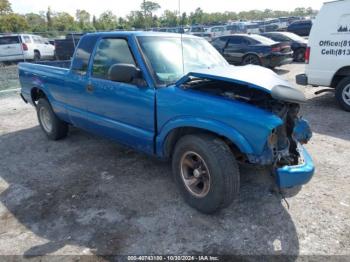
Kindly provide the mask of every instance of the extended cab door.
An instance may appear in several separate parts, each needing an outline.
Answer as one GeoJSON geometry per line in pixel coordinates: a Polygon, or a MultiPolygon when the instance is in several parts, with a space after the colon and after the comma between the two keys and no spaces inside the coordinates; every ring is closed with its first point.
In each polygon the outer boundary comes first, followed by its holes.
{"type": "Polygon", "coordinates": [[[121,63],[126,64],[132,64],[138,67],[138,64],[135,59],[132,52],[127,38],[102,38],[97,44],[92,60],[90,64],[91,70],[86,89],[88,114],[91,125],[90,127],[91,131],[101,134],[148,153],[153,153],[154,125],[154,119],[155,89],[147,86],[146,82],[139,79],[133,83],[127,83],[115,82],[108,79],[108,71],[112,65],[121,63]]]}

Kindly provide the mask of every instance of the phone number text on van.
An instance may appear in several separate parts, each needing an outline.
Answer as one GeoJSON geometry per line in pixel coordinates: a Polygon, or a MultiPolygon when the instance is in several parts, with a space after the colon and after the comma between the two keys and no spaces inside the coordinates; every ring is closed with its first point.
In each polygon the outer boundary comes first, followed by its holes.
{"type": "Polygon", "coordinates": [[[350,49],[322,49],[321,52],[322,55],[339,56],[350,56],[350,49]]]}
{"type": "Polygon", "coordinates": [[[346,40],[336,41],[325,40],[321,40],[319,43],[319,46],[324,47],[350,47],[350,41],[346,40]]]}

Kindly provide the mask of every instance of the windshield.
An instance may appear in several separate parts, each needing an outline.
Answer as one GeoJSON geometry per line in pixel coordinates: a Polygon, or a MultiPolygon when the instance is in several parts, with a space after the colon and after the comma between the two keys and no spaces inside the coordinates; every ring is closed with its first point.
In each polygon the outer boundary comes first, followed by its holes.
{"type": "Polygon", "coordinates": [[[155,74],[156,79],[159,84],[166,84],[166,85],[174,83],[189,72],[205,68],[211,68],[223,66],[227,66],[228,64],[224,58],[218,53],[218,51],[204,39],[191,37],[183,37],[183,51],[181,47],[181,37],[146,36],[142,36],[138,38],[143,53],[150,63],[155,74]]]}

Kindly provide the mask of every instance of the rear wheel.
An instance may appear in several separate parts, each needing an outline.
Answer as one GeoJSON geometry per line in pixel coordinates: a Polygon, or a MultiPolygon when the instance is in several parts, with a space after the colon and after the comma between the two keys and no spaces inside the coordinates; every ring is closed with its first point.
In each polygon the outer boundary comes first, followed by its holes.
{"type": "Polygon", "coordinates": [[[300,48],[296,50],[295,49],[294,56],[294,61],[299,62],[304,62],[305,60],[305,50],[304,48],[300,48]]]}
{"type": "Polygon", "coordinates": [[[239,189],[240,179],[238,166],[234,157],[228,146],[220,139],[214,136],[204,135],[189,135],[182,137],[176,145],[174,152],[172,165],[176,183],[186,202],[194,208],[204,213],[212,213],[222,208],[229,206],[233,200],[239,193],[239,189]]]}
{"type": "Polygon", "coordinates": [[[337,101],[342,108],[347,111],[350,111],[350,76],[349,76],[340,81],[338,85],[336,87],[336,93],[335,93],[337,101]]]}
{"type": "Polygon", "coordinates": [[[59,119],[55,114],[49,102],[44,98],[40,98],[37,104],[37,114],[40,125],[42,129],[47,136],[50,140],[58,140],[67,136],[68,130],[68,124],[59,119]]]}
{"type": "Polygon", "coordinates": [[[260,65],[261,64],[260,61],[259,57],[255,55],[249,54],[251,55],[247,55],[243,58],[242,63],[244,65],[252,64],[256,65],[260,65]]]}
{"type": "Polygon", "coordinates": [[[39,61],[41,59],[41,55],[39,51],[35,50],[34,53],[34,61],[39,61]]]}

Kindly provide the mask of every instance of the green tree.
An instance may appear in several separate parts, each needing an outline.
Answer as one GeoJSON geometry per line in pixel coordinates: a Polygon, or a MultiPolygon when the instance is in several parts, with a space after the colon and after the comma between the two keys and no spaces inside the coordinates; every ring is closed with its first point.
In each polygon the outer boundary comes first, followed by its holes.
{"type": "Polygon", "coordinates": [[[157,21],[158,19],[153,16],[153,13],[160,9],[161,7],[158,3],[150,1],[146,1],[144,0],[141,5],[141,9],[143,13],[144,19],[144,25],[141,27],[139,28],[147,28],[152,26],[156,26],[158,24],[157,21]]]}
{"type": "Polygon", "coordinates": [[[50,7],[49,6],[46,13],[46,17],[47,27],[49,30],[52,29],[53,25],[52,18],[52,12],[50,7]]]}
{"type": "Polygon", "coordinates": [[[101,14],[96,22],[96,29],[99,30],[112,30],[117,28],[117,17],[110,11],[105,11],[105,12],[101,14]]]}
{"type": "Polygon", "coordinates": [[[165,10],[162,16],[160,21],[162,26],[173,27],[177,26],[179,24],[179,20],[178,15],[176,11],[165,10]]]}
{"type": "Polygon", "coordinates": [[[11,3],[7,0],[0,0],[0,15],[2,15],[12,13],[11,3]]]}
{"type": "Polygon", "coordinates": [[[143,3],[141,5],[141,10],[144,12],[145,16],[149,16],[152,17],[154,12],[160,9],[161,7],[158,3],[150,1],[143,1],[143,3]]]}
{"type": "Polygon", "coordinates": [[[89,13],[85,10],[79,10],[79,8],[76,12],[76,19],[81,30],[85,31],[89,31],[93,28],[90,21],[90,17],[91,17],[89,13]]]}
{"type": "Polygon", "coordinates": [[[93,14],[92,24],[95,29],[98,27],[97,22],[96,16],[94,15],[93,14]]]}
{"type": "Polygon", "coordinates": [[[52,19],[53,27],[53,28],[58,31],[79,31],[79,28],[75,22],[74,17],[72,17],[69,13],[65,12],[58,12],[60,13],[56,13],[52,19]]]}
{"type": "Polygon", "coordinates": [[[190,20],[191,24],[199,24],[203,23],[203,14],[204,14],[203,10],[199,7],[195,10],[194,14],[192,11],[190,15],[190,20]]]}
{"type": "Polygon", "coordinates": [[[142,12],[140,11],[131,11],[129,15],[127,17],[128,22],[132,28],[135,28],[140,29],[145,27],[145,18],[142,12]]]}
{"type": "Polygon", "coordinates": [[[23,32],[29,29],[29,27],[26,20],[23,16],[17,14],[11,13],[12,14],[1,15],[0,18],[0,32],[7,32],[12,33],[23,32]]]}
{"type": "Polygon", "coordinates": [[[180,25],[187,25],[188,23],[188,17],[186,12],[183,12],[181,16],[181,21],[179,21],[180,23],[180,25]]]}
{"type": "Polygon", "coordinates": [[[30,27],[30,31],[35,32],[42,32],[47,31],[47,27],[45,19],[45,16],[33,13],[28,13],[30,14],[26,14],[25,17],[27,23],[30,27]]]}

